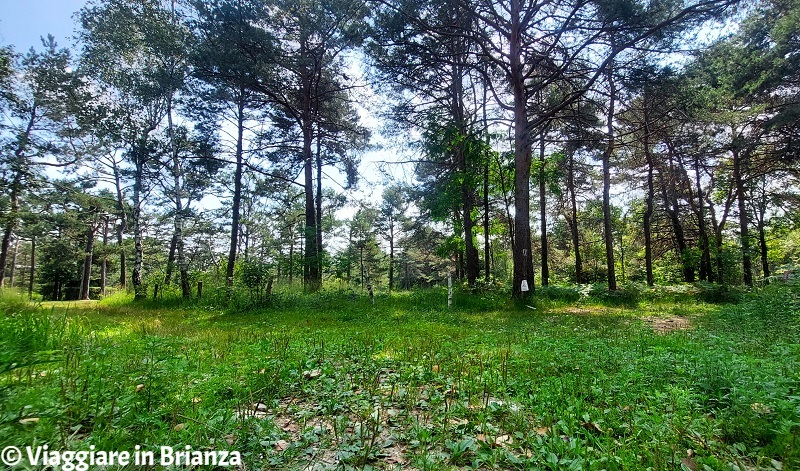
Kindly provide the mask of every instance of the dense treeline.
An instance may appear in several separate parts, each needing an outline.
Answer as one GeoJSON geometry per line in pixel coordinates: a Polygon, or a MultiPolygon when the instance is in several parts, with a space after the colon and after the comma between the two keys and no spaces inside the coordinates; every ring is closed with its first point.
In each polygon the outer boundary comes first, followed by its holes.
{"type": "Polygon", "coordinates": [[[77,13],[77,43],[63,49],[49,36],[39,51],[0,50],[2,125],[0,285],[23,288],[51,299],[89,299],[115,287],[130,288],[138,299],[172,289],[187,298],[199,295],[196,282],[206,282],[228,298],[238,291],[263,300],[275,283],[302,286],[311,293],[326,285],[404,289],[440,282],[450,272],[468,285],[509,284],[516,298],[554,282],[604,283],[614,291],[623,283],[703,282],[725,284],[763,283],[797,264],[800,107],[800,1],[766,0],[754,4],[729,0],[664,1],[410,0],[171,0],[93,0],[77,13]],[[364,186],[362,157],[409,153],[414,177],[385,183],[380,202],[356,197],[355,189],[364,186]],[[375,147],[377,130],[392,144],[375,147]]]}

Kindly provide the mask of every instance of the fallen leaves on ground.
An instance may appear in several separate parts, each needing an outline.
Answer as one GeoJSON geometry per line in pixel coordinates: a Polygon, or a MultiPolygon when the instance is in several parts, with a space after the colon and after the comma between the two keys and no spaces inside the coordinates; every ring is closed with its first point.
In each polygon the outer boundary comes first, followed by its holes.
{"type": "Polygon", "coordinates": [[[505,447],[509,445],[513,444],[513,439],[510,435],[506,434],[500,435],[493,439],[493,440],[484,434],[478,434],[476,437],[477,441],[488,445],[493,448],[496,447],[501,446],[505,447]]]}
{"type": "Polygon", "coordinates": [[[753,411],[759,414],[768,414],[772,413],[772,409],[765,405],[766,404],[758,403],[752,403],[751,407],[753,411]]]}
{"type": "Polygon", "coordinates": [[[580,425],[586,429],[592,432],[603,433],[605,433],[604,432],[600,426],[593,422],[584,422],[580,425]]]}
{"type": "Polygon", "coordinates": [[[307,370],[302,373],[304,378],[309,379],[313,379],[319,377],[322,373],[320,369],[313,369],[311,370],[307,370]]]}

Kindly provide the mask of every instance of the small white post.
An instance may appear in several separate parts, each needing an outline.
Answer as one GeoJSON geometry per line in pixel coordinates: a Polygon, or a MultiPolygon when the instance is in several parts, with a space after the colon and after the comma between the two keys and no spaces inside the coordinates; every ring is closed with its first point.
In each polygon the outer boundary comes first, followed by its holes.
{"type": "Polygon", "coordinates": [[[452,276],[451,272],[448,272],[448,308],[452,308],[453,294],[452,280],[452,276]]]}

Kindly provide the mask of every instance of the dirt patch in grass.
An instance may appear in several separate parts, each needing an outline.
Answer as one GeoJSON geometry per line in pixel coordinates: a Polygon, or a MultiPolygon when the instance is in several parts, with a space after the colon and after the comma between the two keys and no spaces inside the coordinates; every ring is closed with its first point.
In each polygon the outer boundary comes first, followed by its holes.
{"type": "Polygon", "coordinates": [[[558,310],[559,313],[581,316],[592,316],[613,315],[621,313],[620,309],[611,308],[604,306],[570,306],[558,310]]]}
{"type": "Polygon", "coordinates": [[[663,334],[675,331],[691,329],[693,326],[690,319],[683,317],[673,316],[668,318],[658,317],[648,317],[644,319],[656,333],[663,334]]]}
{"type": "Polygon", "coordinates": [[[601,312],[597,309],[593,309],[574,307],[569,307],[561,310],[564,314],[581,315],[593,315],[601,312]]]}

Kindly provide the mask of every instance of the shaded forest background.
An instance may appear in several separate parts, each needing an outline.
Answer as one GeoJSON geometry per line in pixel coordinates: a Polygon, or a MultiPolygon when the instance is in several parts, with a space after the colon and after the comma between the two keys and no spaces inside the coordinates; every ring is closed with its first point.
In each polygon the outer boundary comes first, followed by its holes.
{"type": "Polygon", "coordinates": [[[201,296],[202,285],[223,300],[238,294],[258,303],[268,299],[274,287],[410,289],[446,282],[449,273],[469,287],[507,289],[517,298],[550,284],[601,284],[611,291],[628,286],[692,282],[747,286],[790,274],[798,264],[800,89],[800,1],[726,1],[442,0],[213,0],[94,0],[76,14],[76,45],[64,49],[50,36],[39,51],[0,50],[2,160],[0,166],[2,237],[0,284],[53,300],[88,299],[119,289],[131,289],[137,298],[175,293],[186,298],[201,296]],[[414,175],[406,180],[386,179],[380,200],[359,199],[360,159],[368,152],[391,156],[386,165],[411,165],[414,175]]]}

